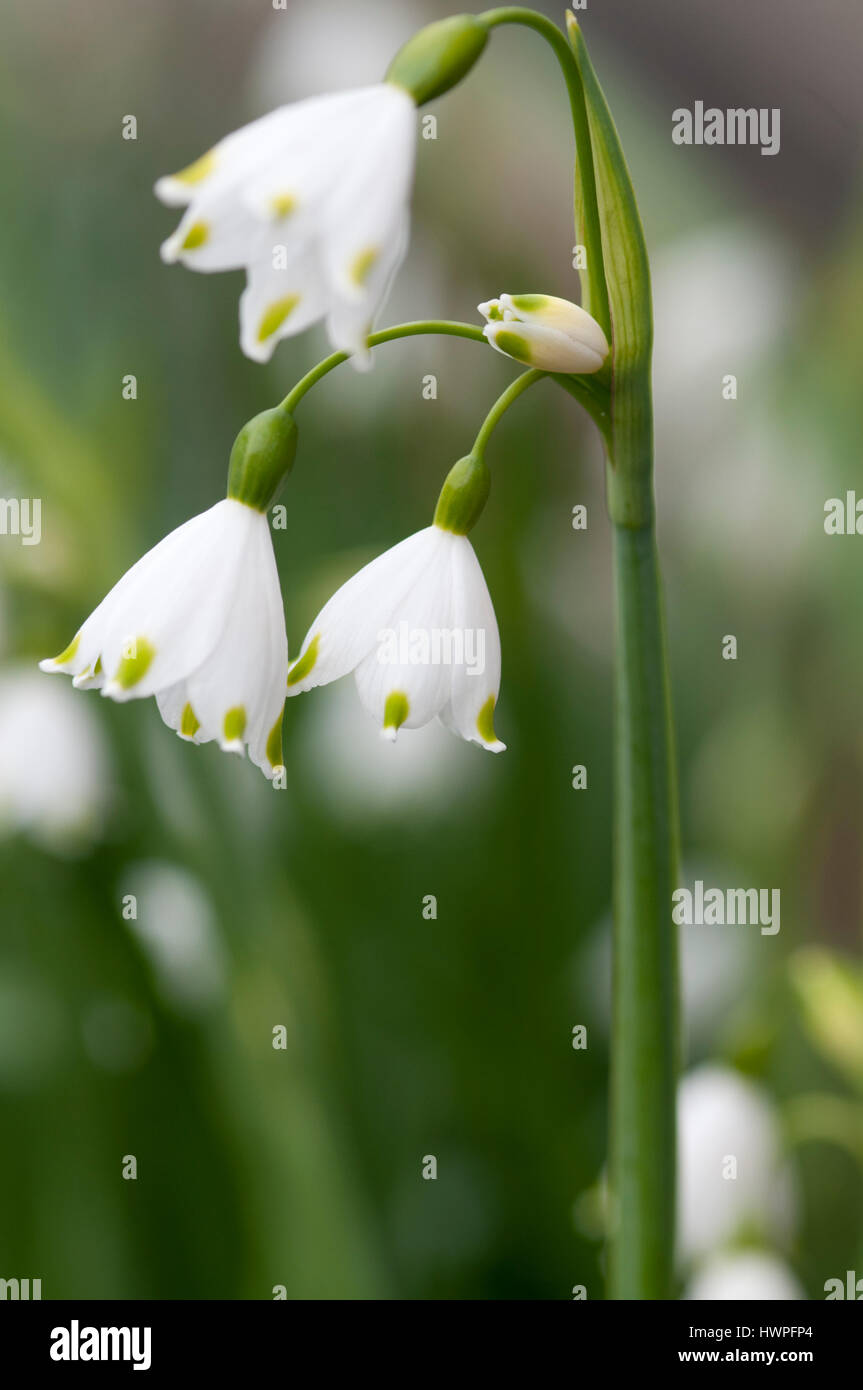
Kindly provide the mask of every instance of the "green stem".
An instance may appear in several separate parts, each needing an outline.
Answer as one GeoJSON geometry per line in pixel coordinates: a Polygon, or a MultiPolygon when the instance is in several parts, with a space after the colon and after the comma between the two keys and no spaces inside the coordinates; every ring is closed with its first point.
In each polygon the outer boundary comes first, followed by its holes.
{"type": "Polygon", "coordinates": [[[602,241],[592,145],[582,79],[572,51],[563,32],[546,16],[530,9],[517,6],[505,6],[484,12],[477,17],[490,29],[515,23],[539,33],[549,44],[557,57],[566,85],[570,104],[576,148],[575,217],[578,233],[587,253],[587,287],[583,296],[585,309],[600,323],[610,343],[612,338],[609,302],[602,251],[602,241]]]}
{"type": "MultiPolygon", "coordinates": [[[[460,322],[443,320],[422,320],[395,325],[371,334],[367,340],[370,348],[403,338],[430,334],[461,337],[485,344],[486,340],[481,327],[460,322]]],[[[321,361],[298,381],[281,403],[281,408],[292,414],[302,397],[322,378],[335,368],[349,359],[350,353],[336,352],[321,361]]]]}
{"type": "Polygon", "coordinates": [[[610,1166],[613,1218],[609,1273],[610,1297],[617,1299],[669,1299],[673,1273],[675,1196],[675,1120],[677,1060],[677,991],[676,940],[671,918],[672,894],[676,885],[677,811],[664,625],[655,535],[652,520],[641,528],[613,524],[616,608],[614,956],[610,1166]]]}
{"type": "Polygon", "coordinates": [[[550,374],[534,369],[525,372],[514,380],[498,398],[488,413],[476,437],[471,453],[473,457],[479,460],[483,458],[486,445],[491,434],[499,421],[516,399],[527,389],[536,382],[547,377],[550,374]]]}

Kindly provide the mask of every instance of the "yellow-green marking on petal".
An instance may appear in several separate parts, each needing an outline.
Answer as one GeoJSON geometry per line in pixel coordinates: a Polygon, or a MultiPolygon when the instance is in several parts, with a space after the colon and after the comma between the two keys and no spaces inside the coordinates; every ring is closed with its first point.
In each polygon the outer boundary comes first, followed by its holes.
{"type": "Polygon", "coordinates": [[[294,211],[297,200],[291,193],[281,193],[273,196],[270,201],[270,207],[274,215],[279,218],[284,218],[294,211]]]}
{"type": "Polygon", "coordinates": [[[314,635],[306,650],[294,664],[289,671],[287,682],[289,687],[305,679],[310,673],[316,664],[320,639],[320,633],[314,635]]]}
{"type": "Polygon", "coordinates": [[[181,250],[188,251],[198,249],[209,241],[210,231],[209,224],[203,221],[197,221],[190,226],[181,245],[181,250]]]}
{"type": "Polygon", "coordinates": [[[375,247],[367,247],[356,255],[351,263],[349,270],[349,277],[352,283],[358,287],[364,286],[371,272],[379,257],[379,250],[375,247]]]}
{"type": "Polygon", "coordinates": [[[78,649],[80,641],[80,633],[78,633],[67,647],[61,654],[54,658],[55,663],[59,665],[65,664],[73,659],[78,649]]]}
{"type": "Polygon", "coordinates": [[[532,361],[531,348],[530,344],[523,336],[508,330],[497,332],[494,337],[495,345],[503,352],[509,355],[518,361],[530,365],[532,361]]]}
{"type": "Polygon", "coordinates": [[[485,742],[490,744],[498,742],[494,727],[493,719],[495,704],[495,695],[490,695],[481,708],[477,717],[476,726],[481,737],[485,742]]]}
{"type": "Polygon", "coordinates": [[[141,680],[149,668],[155,655],[155,647],[145,638],[139,637],[131,644],[132,654],[123,657],[114,676],[114,681],[124,689],[130,689],[141,680]]]}
{"type": "Polygon", "coordinates": [[[174,180],[183,184],[193,186],[199,184],[213,171],[216,161],[215,150],[210,150],[188,166],[171,176],[174,180]]]}
{"type": "Polygon", "coordinates": [[[297,306],[300,300],[300,295],[295,293],[286,296],[270,305],[262,317],[258,330],[257,337],[259,342],[264,342],[278,330],[297,306]]]}
{"type": "Polygon", "coordinates": [[[184,736],[192,739],[200,727],[200,722],[197,718],[190,703],[187,702],[182,711],[180,725],[180,733],[184,736]]]}
{"type": "Polygon", "coordinates": [[[270,766],[274,768],[283,766],[282,731],[283,709],[268,736],[265,752],[270,766]]]}
{"type": "Polygon", "coordinates": [[[246,711],[242,705],[229,709],[225,716],[224,723],[224,737],[227,742],[236,742],[241,740],[246,728],[246,711]]]}
{"type": "Polygon", "coordinates": [[[388,696],[385,704],[383,726],[384,730],[391,730],[395,731],[403,725],[409,714],[409,703],[406,693],[399,691],[393,691],[388,696]]]}

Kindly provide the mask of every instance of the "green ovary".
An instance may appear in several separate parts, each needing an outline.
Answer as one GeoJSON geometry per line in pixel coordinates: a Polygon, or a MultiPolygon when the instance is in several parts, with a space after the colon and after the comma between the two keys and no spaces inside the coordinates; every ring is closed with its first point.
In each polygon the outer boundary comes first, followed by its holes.
{"type": "Polygon", "coordinates": [[[292,667],[288,675],[287,683],[289,687],[298,683],[309,675],[316,664],[320,639],[320,634],[315,634],[307,649],[292,667]]]}
{"type": "Polygon", "coordinates": [[[155,648],[146,638],[137,638],[133,645],[131,654],[122,658],[115,674],[114,681],[124,689],[130,689],[141,681],[149,668],[155,655],[155,648]]]}
{"type": "Polygon", "coordinates": [[[295,293],[286,296],[270,305],[264,314],[260,322],[257,336],[259,342],[264,342],[278,330],[294,310],[300,301],[300,295],[295,293]]]}
{"type": "Polygon", "coordinates": [[[226,714],[224,721],[224,736],[226,741],[231,743],[241,741],[246,727],[246,712],[244,706],[232,707],[226,714]]]}

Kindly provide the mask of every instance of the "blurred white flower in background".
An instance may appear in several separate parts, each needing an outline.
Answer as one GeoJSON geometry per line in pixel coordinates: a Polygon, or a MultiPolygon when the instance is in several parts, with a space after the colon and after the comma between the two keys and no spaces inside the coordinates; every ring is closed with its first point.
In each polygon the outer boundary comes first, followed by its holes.
{"type": "Polygon", "coordinates": [[[791,252],[774,233],[761,233],[750,223],[730,223],[698,231],[665,247],[654,256],[652,270],[655,318],[654,383],[658,508],[661,530],[674,533],[675,546],[721,561],[724,570],[748,585],[752,574],[776,582],[806,564],[806,539],[818,536],[823,505],[816,472],[809,463],[810,449],[796,425],[780,416],[774,394],[775,374],[782,369],[782,350],[794,328],[794,315],[802,310],[791,252]],[[723,398],[723,381],[731,375],[737,379],[737,399],[723,398]]]}
{"type": "Polygon", "coordinates": [[[487,783],[486,759],[466,758],[459,743],[440,724],[431,724],[393,743],[383,743],[348,681],[333,685],[308,704],[301,737],[293,741],[293,753],[301,761],[296,780],[305,784],[340,821],[364,827],[371,819],[408,816],[418,822],[465,808],[487,783]]]}
{"type": "Polygon", "coordinates": [[[749,1250],[722,1254],[713,1257],[696,1273],[683,1294],[684,1300],[707,1301],[788,1301],[805,1299],[806,1295],[790,1268],[780,1258],[766,1252],[749,1250]]]}
{"type": "Polygon", "coordinates": [[[101,727],[93,711],[77,698],[70,686],[45,681],[35,668],[10,666],[0,668],[0,834],[21,831],[52,852],[78,853],[101,834],[110,796],[110,773],[108,753],[101,727]]]}
{"type": "Polygon", "coordinates": [[[133,863],[127,867],[118,886],[119,896],[124,905],[124,919],[141,946],[151,965],[159,991],[163,998],[181,1012],[195,1012],[219,1001],[224,993],[228,964],[211,903],[198,879],[185,869],[167,862],[152,860],[133,863]],[[134,898],[135,918],[125,915],[130,896],[134,898]]]}
{"type": "Polygon", "coordinates": [[[154,191],[165,204],[187,208],[174,232],[161,246],[162,259],[207,272],[246,268],[248,285],[240,300],[241,346],[247,357],[267,362],[277,343],[325,317],[333,349],[355,354],[355,365],[371,365],[366,339],[406,251],[416,135],[416,110],[412,97],[397,84],[380,82],[371,86],[290,103],[230,134],[187,168],[158,180],[154,191]]]}
{"type": "Polygon", "coordinates": [[[792,296],[792,265],[789,252],[774,235],[761,234],[749,223],[711,224],[661,248],[652,258],[655,330],[654,375],[658,428],[668,424],[677,435],[684,426],[697,431],[702,421],[701,410],[710,406],[710,417],[721,419],[728,403],[723,401],[720,388],[723,374],[734,373],[745,382],[748,374],[768,357],[787,326],[792,296]],[[698,409],[688,416],[678,414],[680,398],[690,396],[692,391],[698,392],[698,409]]]}
{"type": "Polygon", "coordinates": [[[682,1077],[678,1092],[678,1252],[683,1262],[697,1261],[744,1237],[782,1244],[789,1237],[795,1220],[795,1198],[790,1171],[783,1159],[775,1110],[766,1092],[728,1067],[713,1064],[703,1066],[682,1077]]]}
{"type": "MultiPolygon", "coordinates": [[[[684,1056],[702,1053],[712,1045],[737,1005],[746,1000],[748,986],[753,979],[753,940],[738,929],[705,925],[684,925],[679,928],[678,937],[684,1056]]],[[[611,916],[606,914],[596,926],[585,948],[576,953],[573,969],[576,996],[589,1000],[596,1019],[608,1037],[611,1020],[611,916]]],[[[705,882],[736,882],[737,878],[727,868],[686,865],[680,882],[692,882],[699,877],[705,882]]]]}
{"type": "MultiPolygon", "coordinates": [[[[331,0],[326,4],[290,5],[288,13],[275,13],[261,24],[259,46],[252,60],[246,104],[249,111],[269,110],[286,102],[379,81],[402,45],[435,15],[413,0],[363,0],[361,18],[354,0],[331,0]]],[[[371,393],[361,378],[348,372],[325,397],[329,419],[349,422],[353,432],[376,423],[385,412],[428,408],[415,384],[429,373],[439,378],[450,418],[475,431],[477,394],[485,389],[492,399],[499,379],[493,362],[473,344],[462,344],[454,351],[452,338],[425,337],[375,351],[376,387],[371,393]]],[[[386,302],[386,321],[394,323],[421,318],[467,318],[478,296],[473,259],[463,247],[457,260],[450,253],[450,238],[424,216],[415,218],[403,273],[396,276],[386,302]]],[[[447,191],[466,186],[452,160],[470,165],[483,159],[486,176],[489,146],[484,134],[460,125],[456,150],[452,141],[419,139],[417,155],[425,196],[436,208],[447,191]],[[446,159],[439,157],[447,145],[446,159]]],[[[516,61],[506,51],[496,59],[498,74],[518,77],[516,61]]],[[[481,200],[472,212],[494,226],[495,218],[481,200]]],[[[486,76],[480,63],[472,76],[474,99],[486,76]]],[[[542,190],[552,183],[544,169],[538,183],[542,190]]],[[[567,225],[571,218],[571,199],[563,199],[567,225]]],[[[456,101],[472,99],[457,91],[447,99],[456,101]]],[[[499,94],[500,107],[511,108],[505,93],[499,94]]],[[[491,96],[498,92],[498,81],[491,81],[491,96]]],[[[440,116],[442,108],[435,102],[430,109],[440,116]]],[[[569,177],[564,155],[561,172],[569,177]]]]}

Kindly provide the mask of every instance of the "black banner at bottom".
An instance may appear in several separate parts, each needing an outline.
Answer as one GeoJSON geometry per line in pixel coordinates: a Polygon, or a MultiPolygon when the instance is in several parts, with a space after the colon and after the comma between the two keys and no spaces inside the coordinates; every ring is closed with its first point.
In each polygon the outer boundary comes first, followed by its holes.
{"type": "Polygon", "coordinates": [[[632,1303],[506,1304],[505,1322],[498,1325],[490,1304],[471,1304],[471,1314],[448,1311],[439,1305],[399,1307],[397,1327],[385,1313],[379,1329],[369,1304],[258,1302],[8,1302],[0,1303],[0,1344],[5,1365],[55,1377],[98,1376],[101,1370],[155,1377],[182,1370],[223,1375],[250,1370],[288,1374],[313,1356],[320,1370],[338,1364],[340,1351],[353,1371],[398,1372],[400,1378],[423,1381],[438,1370],[446,1376],[457,1364],[461,1375],[481,1364],[484,1379],[497,1370],[509,1378],[523,1367],[533,1382],[542,1378],[542,1367],[558,1357],[577,1371],[597,1362],[613,1371],[663,1372],[674,1366],[804,1366],[823,1374],[855,1361],[863,1326],[859,1309],[836,1302],[756,1303],[632,1303]],[[413,1350],[405,1351],[404,1333],[413,1339],[413,1350]]]}

